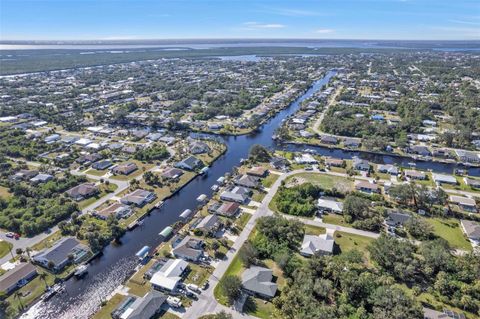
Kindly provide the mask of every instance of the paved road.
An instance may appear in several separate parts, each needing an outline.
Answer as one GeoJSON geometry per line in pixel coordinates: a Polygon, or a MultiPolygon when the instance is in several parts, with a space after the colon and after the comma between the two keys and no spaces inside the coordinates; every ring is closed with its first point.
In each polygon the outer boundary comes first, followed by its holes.
{"type": "MultiPolygon", "coordinates": [[[[267,216],[275,214],[267,207],[280,186],[282,181],[292,175],[309,171],[301,170],[297,170],[281,175],[271,187],[261,204],[252,216],[247,224],[231,248],[227,253],[226,258],[220,262],[209,279],[210,287],[199,296],[199,300],[194,302],[181,317],[185,318],[197,318],[202,315],[212,313],[217,313],[223,310],[232,314],[234,318],[257,318],[243,314],[232,309],[219,304],[214,298],[213,291],[219,280],[224,275],[234,256],[248,238],[256,223],[257,219],[263,216],[267,216]]],[[[332,225],[309,219],[298,219],[307,224],[345,232],[365,236],[372,238],[378,238],[380,234],[342,226],[332,225]]],[[[286,216],[289,218],[295,218],[291,216],[286,216]]]]}

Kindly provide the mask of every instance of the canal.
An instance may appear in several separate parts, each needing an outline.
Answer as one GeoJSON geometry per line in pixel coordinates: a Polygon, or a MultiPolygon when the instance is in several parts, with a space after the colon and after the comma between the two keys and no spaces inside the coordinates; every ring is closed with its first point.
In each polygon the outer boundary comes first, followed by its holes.
{"type": "MultiPolygon", "coordinates": [[[[265,123],[257,132],[242,136],[230,136],[222,137],[228,148],[224,155],[214,162],[206,176],[199,176],[192,181],[178,193],[166,201],[163,207],[145,218],[143,225],[125,234],[121,239],[122,245],[110,245],[105,248],[102,256],[94,260],[90,263],[88,275],[82,280],[71,279],[66,282],[66,292],[56,296],[47,302],[40,302],[33,306],[22,318],[60,319],[87,318],[93,314],[101,304],[132,272],[138,264],[135,253],[144,246],[157,247],[161,242],[159,232],[165,227],[174,223],[179,220],[179,215],[186,209],[191,209],[197,206],[196,198],[201,194],[212,195],[211,186],[215,184],[218,178],[231,171],[234,166],[239,166],[241,158],[247,158],[249,150],[253,144],[261,144],[271,149],[284,148],[294,151],[303,151],[305,147],[298,145],[279,146],[272,139],[275,129],[279,127],[284,119],[297,111],[302,101],[310,97],[324,86],[335,75],[335,71],[329,71],[321,80],[314,82],[311,88],[295,101],[287,108],[281,111],[265,123]]],[[[405,158],[384,155],[376,156],[347,151],[308,146],[309,149],[313,149],[320,154],[340,158],[351,158],[356,155],[377,163],[391,163],[406,166],[413,160],[405,158]]],[[[417,167],[423,169],[430,169],[434,171],[450,173],[455,169],[455,164],[417,162],[417,167]]],[[[479,175],[479,170],[470,170],[472,175],[479,175]]]]}

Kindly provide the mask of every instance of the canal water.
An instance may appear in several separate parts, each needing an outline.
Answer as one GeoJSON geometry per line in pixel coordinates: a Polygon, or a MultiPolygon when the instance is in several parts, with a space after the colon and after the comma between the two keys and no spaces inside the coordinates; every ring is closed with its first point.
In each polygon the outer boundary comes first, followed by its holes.
{"type": "MultiPolygon", "coordinates": [[[[166,201],[162,208],[153,212],[144,219],[143,225],[125,234],[121,240],[123,245],[110,245],[105,248],[102,256],[91,262],[88,275],[82,280],[71,279],[66,282],[66,292],[60,295],[54,296],[49,302],[40,302],[33,306],[22,318],[62,319],[87,318],[93,314],[101,304],[131,273],[138,264],[134,254],[144,246],[156,247],[162,242],[159,234],[165,227],[174,223],[179,220],[179,215],[186,209],[191,209],[197,206],[196,198],[201,194],[212,195],[211,186],[215,184],[218,178],[231,171],[234,166],[239,166],[241,158],[247,158],[249,150],[253,144],[261,144],[271,149],[284,148],[295,151],[302,151],[306,148],[298,145],[279,146],[272,140],[272,136],[283,120],[297,111],[302,101],[310,97],[324,86],[335,75],[335,71],[330,71],[320,80],[315,82],[310,89],[287,108],[281,111],[264,124],[258,132],[242,136],[230,136],[222,137],[228,148],[224,155],[212,164],[207,176],[198,176],[178,193],[166,201]]],[[[353,152],[309,146],[320,154],[341,158],[350,158],[354,156],[364,157],[374,162],[381,163],[395,163],[399,165],[407,166],[411,159],[388,156],[373,156],[353,152]]],[[[451,173],[455,167],[455,164],[417,162],[417,167],[434,171],[451,173]]],[[[476,170],[470,172],[478,176],[480,171],[476,170]]]]}

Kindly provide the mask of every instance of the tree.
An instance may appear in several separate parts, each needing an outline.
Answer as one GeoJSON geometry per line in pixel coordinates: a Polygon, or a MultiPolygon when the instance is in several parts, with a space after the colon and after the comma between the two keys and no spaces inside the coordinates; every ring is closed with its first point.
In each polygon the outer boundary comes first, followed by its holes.
{"type": "Polygon", "coordinates": [[[257,144],[256,144],[251,147],[249,154],[249,158],[255,163],[256,162],[266,162],[270,161],[271,157],[271,156],[269,152],[264,146],[257,144]]]}
{"type": "Polygon", "coordinates": [[[423,313],[420,305],[411,298],[410,298],[399,288],[393,287],[380,286],[375,291],[370,298],[370,301],[373,305],[373,318],[378,319],[400,319],[423,318],[423,313]]]}
{"type": "Polygon", "coordinates": [[[239,257],[243,264],[245,268],[247,268],[251,265],[256,263],[258,255],[258,252],[252,244],[248,241],[240,248],[239,255],[239,257]]]}
{"type": "Polygon", "coordinates": [[[423,219],[416,217],[412,217],[408,220],[407,220],[404,226],[407,232],[415,238],[417,239],[421,239],[425,240],[429,239],[433,237],[433,228],[428,222],[423,219]]]}
{"type": "Polygon", "coordinates": [[[228,303],[232,304],[240,297],[241,293],[241,281],[239,277],[238,276],[230,275],[226,275],[220,282],[220,286],[223,292],[228,299],[228,303]]]}

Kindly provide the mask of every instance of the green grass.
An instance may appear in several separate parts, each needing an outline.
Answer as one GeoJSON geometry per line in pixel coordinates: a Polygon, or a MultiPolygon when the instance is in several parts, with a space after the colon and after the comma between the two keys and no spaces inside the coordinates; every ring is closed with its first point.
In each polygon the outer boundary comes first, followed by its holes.
{"type": "Polygon", "coordinates": [[[31,247],[33,251],[39,251],[43,249],[48,248],[54,245],[62,236],[60,231],[56,231],[45,238],[41,241],[31,247]]]}
{"type": "Polygon", "coordinates": [[[305,233],[305,234],[310,235],[318,235],[323,234],[326,232],[326,228],[314,226],[306,224],[304,225],[305,233]]]}
{"type": "Polygon", "coordinates": [[[249,297],[246,301],[244,305],[243,311],[247,314],[263,319],[268,319],[273,318],[274,308],[275,308],[272,302],[266,301],[259,298],[249,297]]]}
{"type": "Polygon", "coordinates": [[[472,247],[469,241],[465,237],[460,227],[459,221],[455,219],[427,218],[426,221],[433,226],[434,230],[434,234],[444,239],[449,243],[452,248],[456,248],[464,250],[471,251],[472,247]]]}
{"type": "Polygon", "coordinates": [[[5,255],[9,254],[10,250],[13,246],[12,244],[6,241],[0,241],[0,258],[5,256],[5,255]]]}
{"type": "MultiPolygon", "coordinates": [[[[238,253],[232,260],[230,264],[222,278],[224,278],[229,275],[238,276],[240,275],[244,268],[242,263],[238,255],[238,253]]],[[[224,305],[228,305],[228,301],[221,287],[220,283],[215,286],[214,291],[214,295],[216,299],[220,304],[224,305]]]]}
{"type": "Polygon", "coordinates": [[[334,239],[336,244],[340,247],[341,252],[344,253],[356,249],[363,253],[368,262],[369,259],[369,254],[367,250],[367,246],[375,239],[359,235],[346,233],[340,231],[336,231],[334,235],[334,239]]]}
{"type": "Polygon", "coordinates": [[[341,191],[348,191],[353,189],[353,182],[344,177],[334,176],[326,174],[316,173],[300,173],[289,177],[286,181],[287,185],[295,178],[298,182],[303,183],[307,182],[320,186],[325,189],[330,189],[335,188],[341,191]]]}
{"type": "Polygon", "coordinates": [[[115,294],[93,317],[92,319],[112,319],[111,314],[120,303],[125,297],[125,296],[119,294],[115,294]]]}
{"type": "Polygon", "coordinates": [[[351,226],[351,224],[346,222],[343,216],[338,214],[330,213],[328,214],[324,214],[322,217],[322,221],[325,223],[343,226],[351,226]]]}
{"type": "Polygon", "coordinates": [[[264,193],[256,190],[253,192],[252,199],[252,200],[258,202],[262,202],[264,198],[267,195],[264,193]]]}
{"type": "MultiPolygon", "coordinates": [[[[22,307],[27,307],[38,298],[45,292],[46,288],[44,280],[37,276],[31,281],[29,283],[16,291],[21,295],[25,297],[16,298],[14,294],[10,295],[6,300],[10,303],[11,307],[15,312],[16,314],[20,312],[22,307]]],[[[47,276],[45,280],[49,286],[53,285],[55,277],[51,273],[46,272],[47,276]]]]}
{"type": "Polygon", "coordinates": [[[279,177],[279,175],[270,173],[266,178],[262,179],[262,185],[267,188],[271,187],[279,177]]]}
{"type": "Polygon", "coordinates": [[[99,170],[93,169],[89,169],[85,171],[85,174],[97,176],[101,176],[105,175],[108,171],[109,170],[99,170]]]}
{"type": "Polygon", "coordinates": [[[242,230],[244,230],[243,229],[250,219],[252,215],[248,213],[242,213],[237,219],[235,222],[235,225],[242,230]]]}
{"type": "Polygon", "coordinates": [[[190,271],[186,279],[185,278],[185,283],[190,284],[194,284],[198,286],[202,286],[207,280],[211,274],[212,272],[212,268],[202,267],[196,264],[191,263],[189,264],[190,270],[190,271]]]}
{"type": "Polygon", "coordinates": [[[0,198],[6,199],[11,197],[12,195],[9,191],[9,189],[3,186],[0,186],[0,198]]]}

